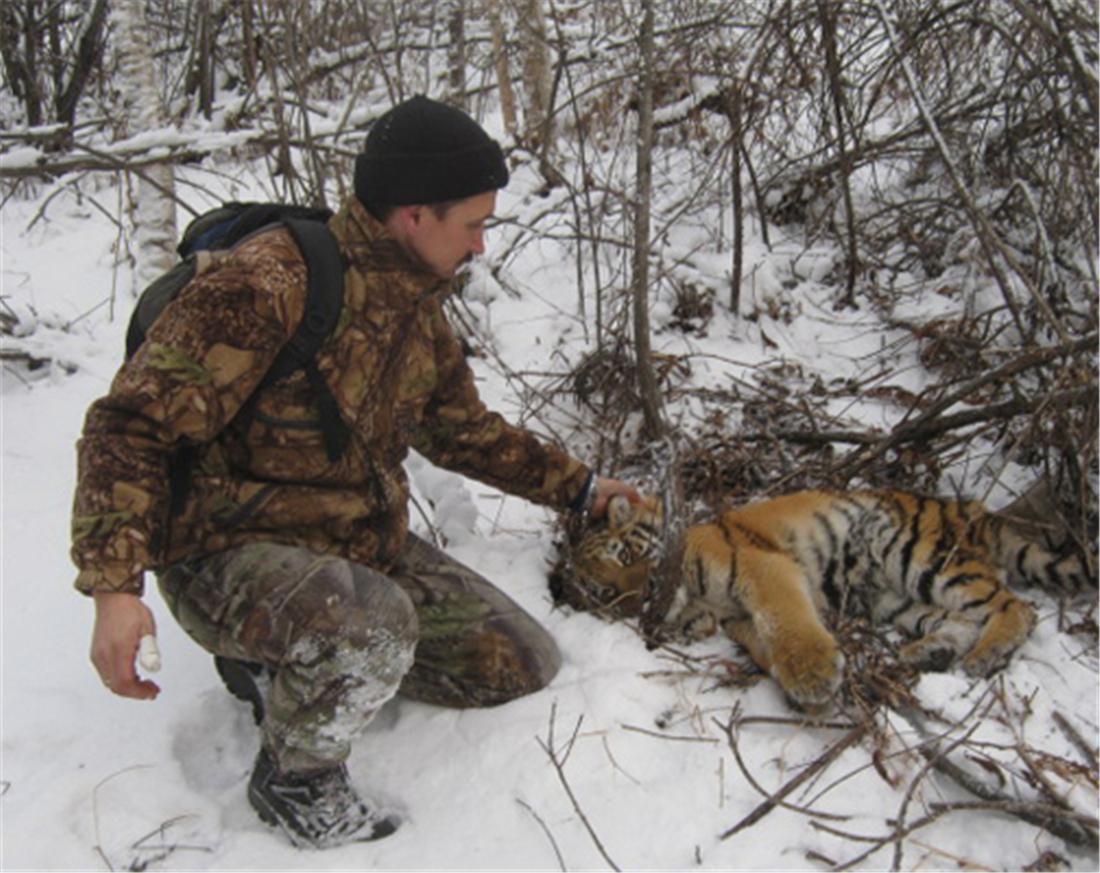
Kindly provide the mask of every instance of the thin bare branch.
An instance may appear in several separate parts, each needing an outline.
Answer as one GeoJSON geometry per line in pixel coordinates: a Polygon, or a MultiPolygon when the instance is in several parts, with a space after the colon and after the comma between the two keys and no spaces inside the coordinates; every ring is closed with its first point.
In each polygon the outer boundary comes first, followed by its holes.
{"type": "Polygon", "coordinates": [[[582,717],[578,719],[572,735],[566,746],[565,756],[561,756],[554,744],[554,725],[556,718],[556,703],[552,706],[546,741],[536,736],[537,742],[549,758],[557,776],[575,811],[600,854],[611,868],[617,872],[621,869],[611,858],[580,804],[565,774],[565,763],[576,739],[582,717]]]}

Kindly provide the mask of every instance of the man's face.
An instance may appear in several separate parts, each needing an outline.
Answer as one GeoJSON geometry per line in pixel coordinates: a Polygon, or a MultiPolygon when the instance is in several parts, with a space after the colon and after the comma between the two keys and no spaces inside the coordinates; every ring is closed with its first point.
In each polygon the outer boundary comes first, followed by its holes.
{"type": "Polygon", "coordinates": [[[428,206],[410,207],[407,242],[415,255],[440,278],[451,279],[460,267],[476,254],[484,253],[484,226],[494,212],[497,192],[490,191],[460,201],[450,207],[442,219],[428,206]]]}

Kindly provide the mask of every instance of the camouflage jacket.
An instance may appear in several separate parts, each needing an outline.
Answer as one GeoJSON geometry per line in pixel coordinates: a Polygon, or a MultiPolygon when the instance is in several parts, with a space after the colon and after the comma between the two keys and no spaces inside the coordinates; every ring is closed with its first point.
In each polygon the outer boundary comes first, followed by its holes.
{"type": "Polygon", "coordinates": [[[78,448],[78,477],[73,518],[73,558],[79,569],[76,587],[86,593],[101,590],[143,592],[143,571],[160,569],[191,555],[214,553],[245,542],[274,541],[339,555],[384,570],[398,554],[406,537],[408,489],[403,462],[411,446],[438,465],[544,505],[565,508],[579,495],[590,472],[584,464],[488,411],[478,397],[472,373],[441,306],[452,285],[416,265],[354,198],[329,222],[347,259],[344,306],[337,327],[316,356],[317,363],[353,432],[348,447],[335,463],[326,455],[313,392],[303,371],[260,389],[261,379],[301,318],[306,296],[306,266],[288,231],[274,228],[240,244],[214,268],[190,283],[152,326],[143,345],[116,375],[108,394],[90,406],[78,448]],[[182,512],[170,512],[170,462],[180,445],[196,445],[197,457],[182,512]],[[237,415],[255,391],[252,414],[237,415]]]}

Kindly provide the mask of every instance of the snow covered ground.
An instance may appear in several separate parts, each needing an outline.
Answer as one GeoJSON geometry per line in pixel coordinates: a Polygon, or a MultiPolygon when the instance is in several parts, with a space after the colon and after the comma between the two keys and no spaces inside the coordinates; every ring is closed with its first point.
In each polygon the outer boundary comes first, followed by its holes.
{"type": "MultiPolygon", "coordinates": [[[[825,869],[857,858],[874,845],[851,837],[886,838],[882,848],[857,863],[858,869],[886,869],[902,846],[902,869],[1021,869],[1052,853],[1073,869],[1096,870],[1096,852],[1074,850],[1046,831],[999,812],[952,810],[894,844],[894,821],[916,822],[944,803],[973,799],[911,751],[921,737],[900,714],[885,718],[880,741],[856,740],[784,800],[799,809],[777,808],[728,838],[721,836],[765,801],[736,762],[730,739],[759,788],[774,793],[846,735],[845,727],[801,724],[770,680],[741,689],[718,682],[720,656],[744,663],[728,643],[712,639],[690,649],[708,669],[644,647],[632,629],[553,608],[545,582],[554,539],[551,513],[413,460],[410,467],[420,498],[456,556],[499,584],[552,631],[564,655],[563,669],[548,689],[491,711],[452,711],[399,700],[388,704],[359,741],[348,766],[364,792],[401,813],[404,826],[388,840],[321,853],[297,851],[255,818],[244,791],[259,739],[246,707],[223,692],[208,656],[183,636],[151,586],[147,597],[159,621],[162,695],[152,704],[119,699],[105,692],[87,658],[93,608],[70,587],[74,572],[67,553],[75,442],[87,404],[105,391],[120,359],[130,298],[113,259],[118,230],[92,202],[63,193],[53,199],[9,200],[2,211],[3,303],[22,317],[18,346],[55,362],[34,372],[4,366],[2,419],[2,868],[7,869],[604,869],[825,869]]],[[[1097,653],[1086,637],[1058,632],[1058,604],[1039,595],[1040,625],[1009,668],[992,682],[973,682],[957,672],[923,677],[915,690],[923,704],[945,716],[929,728],[954,741],[973,731],[956,755],[978,778],[1010,795],[1025,783],[1019,748],[1043,758],[1050,786],[1079,812],[1096,815],[1095,771],[1056,716],[1098,749],[1097,653]]],[[[754,363],[790,357],[834,377],[868,373],[869,356],[890,348],[891,337],[865,312],[833,313],[818,282],[830,264],[828,254],[783,249],[758,254],[754,304],[787,293],[803,310],[790,324],[764,317],[751,326],[718,312],[705,338],[660,332],[654,342],[660,351],[692,355],[692,379],[718,387],[754,363]]],[[[484,269],[475,271],[470,307],[489,328],[496,353],[516,371],[547,371],[558,341],[579,342],[570,264],[531,247],[507,269],[525,291],[519,300],[500,291],[484,269]]],[[[476,362],[487,402],[514,418],[518,413],[516,391],[489,360],[476,362]]],[[[898,354],[890,366],[894,383],[922,378],[898,354]]],[[[501,211],[522,210],[522,177],[501,211]]],[[[111,212],[118,192],[107,185],[93,196],[111,212]]],[[[868,406],[864,420],[885,412],[868,406]]]]}

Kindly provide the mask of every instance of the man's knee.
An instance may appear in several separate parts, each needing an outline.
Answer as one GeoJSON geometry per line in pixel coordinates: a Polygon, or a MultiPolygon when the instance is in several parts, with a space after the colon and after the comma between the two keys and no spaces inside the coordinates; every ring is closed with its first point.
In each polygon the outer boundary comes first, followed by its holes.
{"type": "Polygon", "coordinates": [[[548,686],[560,669],[562,661],[560,651],[552,636],[540,626],[536,625],[537,634],[529,633],[521,643],[528,652],[527,658],[531,665],[528,671],[528,682],[529,690],[523,693],[532,693],[548,686]]]}
{"type": "Polygon", "coordinates": [[[479,706],[498,705],[537,692],[548,686],[556,675],[561,665],[561,657],[554,639],[531,619],[530,626],[524,627],[522,633],[511,627],[508,633],[500,634],[489,633],[476,642],[482,650],[481,657],[474,657],[474,681],[479,683],[479,706]]]}
{"type": "Polygon", "coordinates": [[[548,686],[557,674],[561,664],[561,655],[551,635],[531,619],[523,623],[522,628],[510,627],[506,633],[489,632],[476,642],[482,656],[472,659],[475,666],[472,684],[478,685],[475,695],[478,706],[496,706],[539,691],[548,686]]]}
{"type": "Polygon", "coordinates": [[[367,653],[384,662],[388,656],[397,663],[410,660],[418,638],[418,617],[411,599],[400,587],[384,576],[365,567],[341,560],[334,560],[325,564],[308,583],[307,633],[319,646],[343,658],[357,659],[359,653],[367,653]]]}
{"type": "Polygon", "coordinates": [[[417,660],[401,687],[401,693],[410,698],[439,705],[461,708],[497,706],[541,690],[551,682],[560,668],[561,657],[553,638],[532,619],[526,616],[522,622],[488,622],[475,633],[469,633],[456,640],[423,639],[417,651],[417,660]]]}

